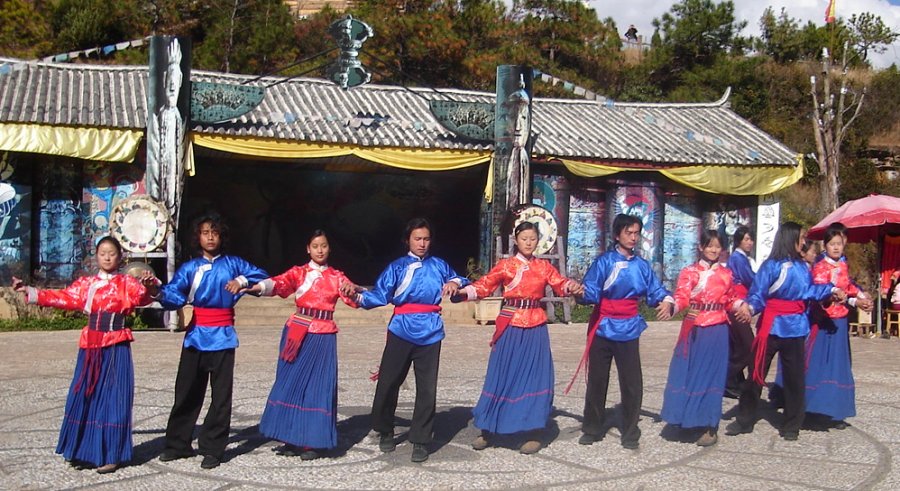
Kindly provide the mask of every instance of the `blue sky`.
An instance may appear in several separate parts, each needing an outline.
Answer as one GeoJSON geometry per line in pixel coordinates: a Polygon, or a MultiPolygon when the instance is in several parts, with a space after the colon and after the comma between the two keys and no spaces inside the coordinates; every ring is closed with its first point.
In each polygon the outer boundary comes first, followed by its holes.
{"type": "MultiPolygon", "coordinates": [[[[640,34],[649,38],[652,33],[652,20],[661,16],[675,3],[671,0],[589,0],[588,4],[595,9],[601,18],[612,17],[623,34],[629,24],[635,24],[640,34]]],[[[748,22],[744,35],[759,35],[759,20],[766,7],[771,6],[776,13],[784,8],[789,16],[799,19],[804,24],[808,19],[818,24],[824,23],[824,13],[829,0],[733,0],[737,17],[748,22]]],[[[896,31],[900,31],[900,0],[836,0],[836,10],[839,17],[849,18],[853,13],[871,12],[881,16],[882,20],[896,31]]],[[[900,42],[897,42],[880,55],[869,55],[876,68],[883,68],[895,63],[900,67],[900,42]]]]}

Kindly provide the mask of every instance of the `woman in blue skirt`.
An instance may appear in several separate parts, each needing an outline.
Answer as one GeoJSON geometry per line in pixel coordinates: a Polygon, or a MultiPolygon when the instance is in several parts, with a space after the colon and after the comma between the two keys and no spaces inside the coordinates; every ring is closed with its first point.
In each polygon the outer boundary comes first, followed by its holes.
{"type": "Polygon", "coordinates": [[[286,443],[276,451],[283,456],[300,456],[302,460],[311,460],[320,457],[320,452],[336,447],[337,395],[337,363],[336,336],[338,329],[332,318],[337,300],[341,299],[349,306],[356,307],[356,303],[342,289],[351,292],[357,288],[343,273],[326,265],[331,250],[324,230],[316,230],[308,241],[307,252],[311,259],[307,264],[293,267],[284,273],[257,283],[247,292],[270,296],[277,295],[284,298],[294,294],[297,310],[286,322],[282,333],[275,380],[260,421],[259,430],[264,436],[286,443]]]}
{"type": "Polygon", "coordinates": [[[824,241],[825,256],[812,267],[813,283],[818,284],[830,283],[847,292],[847,302],[828,302],[821,304],[813,304],[813,323],[807,344],[806,401],[806,412],[827,416],[838,430],[846,428],[845,418],[855,416],[855,386],[852,372],[848,328],[848,318],[849,310],[846,304],[867,310],[872,310],[872,301],[850,280],[848,264],[843,256],[846,239],[844,233],[845,227],[839,222],[828,226],[825,232],[824,241]]]}
{"type": "Polygon", "coordinates": [[[581,293],[581,285],[564,277],[546,260],[533,257],[539,238],[537,226],[525,220],[514,229],[517,255],[499,261],[492,270],[472,284],[461,289],[456,299],[473,300],[491,295],[499,286],[503,286],[504,303],[496,323],[484,386],[477,404],[473,411],[474,425],[483,431],[472,444],[475,451],[489,447],[491,434],[508,434],[528,432],[527,439],[520,447],[521,454],[537,453],[541,447],[538,432],[546,426],[551,410],[554,394],[554,371],[547,327],[547,318],[540,301],[548,284],[558,295],[581,293]]]}
{"type": "Polygon", "coordinates": [[[110,473],[132,459],[132,412],[134,388],[134,374],[130,344],[133,340],[131,330],[124,325],[125,317],[137,307],[146,305],[152,301],[147,286],[158,284],[158,280],[147,270],[140,279],[117,272],[123,255],[119,242],[111,237],[104,237],[97,244],[96,257],[100,270],[97,275],[79,278],[65,289],[57,290],[40,289],[25,286],[21,279],[13,278],[13,289],[25,294],[28,303],[68,310],[81,310],[88,314],[88,324],[82,329],[75,371],[66,402],[62,426],[56,451],[76,468],[96,468],[98,473],[110,473]]]}
{"type": "MultiPolygon", "coordinates": [[[[681,270],[674,296],[677,311],[688,309],[675,347],[670,365],[661,416],[665,422],[685,428],[701,428],[706,430],[695,443],[701,446],[711,446],[717,442],[717,430],[722,414],[722,401],[726,380],[729,356],[729,332],[727,311],[735,312],[736,317],[743,316],[737,308],[743,300],[738,298],[733,287],[731,270],[718,261],[722,248],[720,239],[716,230],[707,230],[702,233],[700,243],[700,261],[681,270]]],[[[738,318],[743,322],[749,322],[749,318],[738,318]]]]}

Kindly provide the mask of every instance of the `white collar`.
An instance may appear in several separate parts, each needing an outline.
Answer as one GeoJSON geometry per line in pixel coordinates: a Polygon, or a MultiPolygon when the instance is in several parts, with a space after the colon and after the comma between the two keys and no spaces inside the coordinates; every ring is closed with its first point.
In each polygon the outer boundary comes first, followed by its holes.
{"type": "Polygon", "coordinates": [[[410,251],[408,252],[408,256],[418,261],[423,261],[428,257],[427,254],[425,258],[421,258],[410,251]]]}
{"type": "MultiPolygon", "coordinates": [[[[515,258],[526,264],[530,262],[530,259],[525,257],[524,255],[518,252],[517,253],[515,257],[517,257],[515,258]]],[[[533,255],[531,259],[535,259],[533,255]]]]}
{"type": "Polygon", "coordinates": [[[616,252],[624,257],[628,260],[630,260],[636,256],[634,249],[630,250],[631,255],[630,256],[622,253],[621,251],[623,250],[627,251],[629,250],[623,247],[625,246],[622,246],[617,242],[614,243],[614,248],[616,252]]]}
{"type": "Polygon", "coordinates": [[[322,272],[328,268],[328,264],[320,265],[311,259],[308,263],[309,268],[316,271],[322,272]]]}
{"type": "Polygon", "coordinates": [[[105,280],[109,280],[113,278],[118,273],[107,273],[103,271],[98,271],[97,275],[100,279],[105,280]]]}

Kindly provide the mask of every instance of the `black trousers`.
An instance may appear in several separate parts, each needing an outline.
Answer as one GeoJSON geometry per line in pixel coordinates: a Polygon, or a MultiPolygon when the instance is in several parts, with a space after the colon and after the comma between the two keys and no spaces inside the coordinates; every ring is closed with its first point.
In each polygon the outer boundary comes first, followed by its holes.
{"type": "Polygon", "coordinates": [[[621,342],[595,336],[589,351],[589,360],[582,432],[590,435],[603,436],[605,409],[612,359],[616,364],[621,394],[622,413],[621,442],[637,442],[641,434],[638,423],[643,391],[642,373],[639,350],[639,339],[621,342]]]}
{"type": "Polygon", "coordinates": [[[234,349],[215,351],[200,351],[194,348],[182,348],[181,356],[175,383],[175,401],[168,422],[166,432],[166,448],[180,452],[190,452],[193,431],[204,401],[207,385],[211,385],[212,391],[211,403],[198,436],[199,452],[203,455],[210,455],[221,459],[224,453],[230,429],[235,353],[234,349]]]}
{"type": "MultiPolygon", "coordinates": [[[[805,345],[806,341],[805,337],[785,338],[769,335],[763,365],[764,376],[768,373],[774,354],[779,353],[782,369],[784,393],[784,423],[780,433],[797,433],[801,429],[805,414],[805,345]]],[[[737,420],[743,427],[751,427],[757,422],[757,409],[760,399],[762,386],[754,382],[751,378],[744,383],[739,402],[737,420]]]]}
{"type": "Polygon", "coordinates": [[[750,323],[743,323],[736,320],[733,315],[729,315],[730,324],[729,328],[730,354],[725,389],[732,392],[740,393],[746,378],[744,370],[752,365],[752,344],[754,336],[750,323]]]}
{"type": "Polygon", "coordinates": [[[423,346],[415,345],[389,332],[381,361],[371,416],[373,430],[382,433],[393,432],[400,387],[408,375],[410,366],[413,365],[416,383],[415,403],[409,435],[409,442],[414,443],[426,444],[431,442],[436,408],[436,392],[441,342],[423,346]]]}

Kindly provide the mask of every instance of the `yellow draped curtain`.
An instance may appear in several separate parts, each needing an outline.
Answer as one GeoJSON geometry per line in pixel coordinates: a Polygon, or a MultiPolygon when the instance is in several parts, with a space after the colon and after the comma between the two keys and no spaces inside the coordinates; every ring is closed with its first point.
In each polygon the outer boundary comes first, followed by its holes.
{"type": "Polygon", "coordinates": [[[133,162],[143,135],[143,130],[116,129],[89,127],[76,127],[10,123],[0,123],[0,151],[38,153],[71,157],[104,162],[133,162]]]}
{"type": "Polygon", "coordinates": [[[644,169],[626,168],[562,159],[558,159],[574,174],[585,177],[601,177],[624,171],[657,172],[676,182],[708,193],[738,195],[760,195],[769,194],[788,187],[800,180],[803,176],[804,168],[802,156],[798,155],[796,166],[692,166],[662,169],[644,169]]]}
{"type": "Polygon", "coordinates": [[[193,144],[211,149],[243,155],[274,158],[316,158],[352,155],[377,163],[389,166],[412,170],[441,171],[459,169],[489,162],[491,158],[491,150],[463,150],[366,147],[356,145],[287,141],[281,141],[272,139],[237,137],[199,134],[194,133],[191,137],[193,144]]]}

